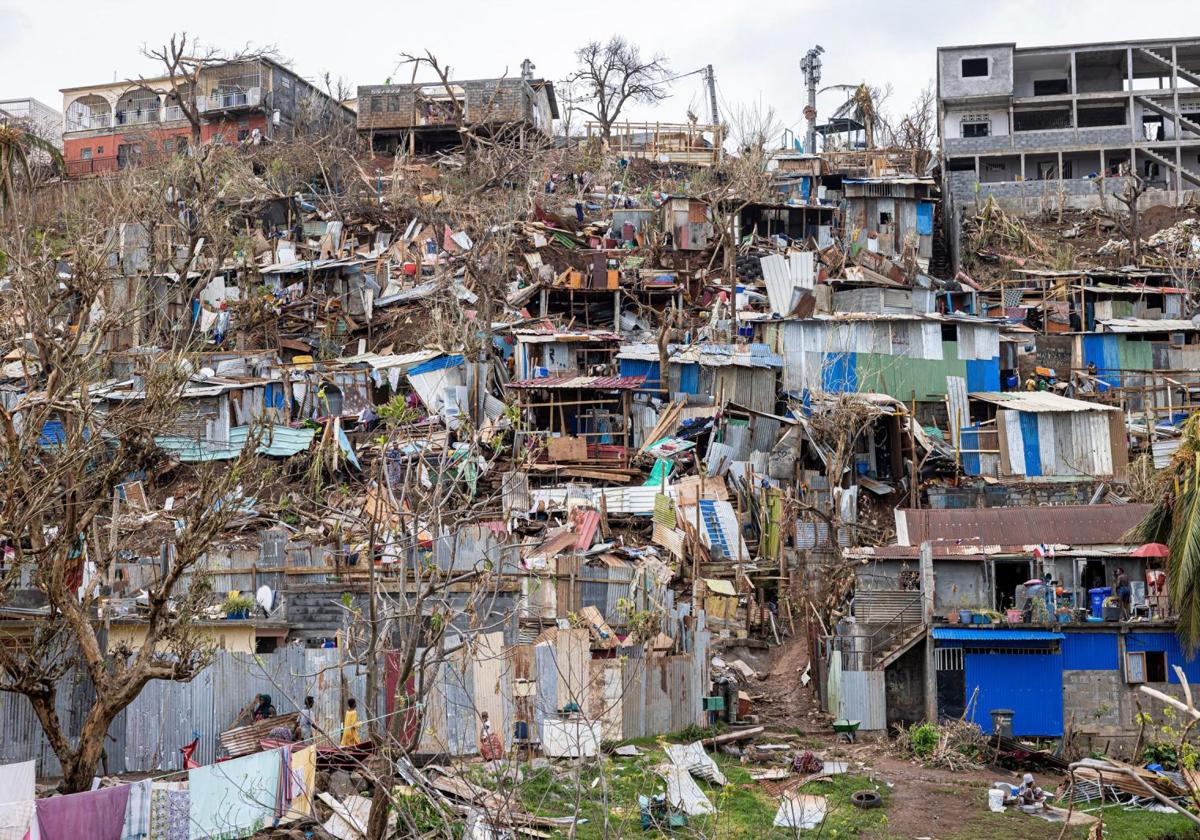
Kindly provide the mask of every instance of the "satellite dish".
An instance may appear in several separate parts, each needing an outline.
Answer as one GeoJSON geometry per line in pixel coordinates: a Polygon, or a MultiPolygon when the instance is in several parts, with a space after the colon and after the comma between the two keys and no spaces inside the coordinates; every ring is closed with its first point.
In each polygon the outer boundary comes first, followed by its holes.
{"type": "Polygon", "coordinates": [[[270,587],[266,585],[261,585],[256,592],[256,602],[264,611],[269,613],[272,608],[274,600],[274,595],[270,587]]]}

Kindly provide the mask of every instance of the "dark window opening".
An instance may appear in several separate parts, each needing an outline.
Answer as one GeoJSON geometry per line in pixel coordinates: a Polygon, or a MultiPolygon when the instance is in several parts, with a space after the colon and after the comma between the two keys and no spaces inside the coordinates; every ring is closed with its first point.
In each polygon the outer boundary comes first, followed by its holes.
{"type": "Polygon", "coordinates": [[[1053,79],[1035,80],[1033,84],[1034,95],[1038,96],[1067,94],[1069,91],[1069,81],[1065,78],[1053,79]]]}
{"type": "Polygon", "coordinates": [[[953,172],[974,171],[975,167],[973,159],[969,158],[961,158],[948,160],[946,166],[947,171],[953,172]]]}
{"type": "Polygon", "coordinates": [[[238,129],[237,134],[237,140],[240,142],[247,140],[250,135],[250,129],[238,129]]]}
{"type": "Polygon", "coordinates": [[[1167,668],[1166,653],[1162,651],[1148,651],[1144,653],[1145,659],[1145,670],[1146,682],[1157,682],[1162,683],[1168,681],[1168,673],[1167,668]]]}
{"type": "Polygon", "coordinates": [[[957,329],[957,325],[951,324],[941,324],[941,338],[943,342],[954,342],[958,340],[957,329]]]}
{"type": "Polygon", "coordinates": [[[989,76],[988,60],[985,56],[985,58],[964,58],[961,63],[962,73],[962,77],[966,78],[971,77],[985,77],[989,76]]]}
{"type": "Polygon", "coordinates": [[[1078,112],[1078,124],[1080,128],[1095,127],[1122,126],[1126,123],[1124,106],[1106,106],[1099,107],[1080,108],[1078,112]]]}
{"type": "Polygon", "coordinates": [[[377,96],[371,98],[371,113],[381,113],[383,110],[383,106],[384,102],[382,97],[377,96]]]}
{"type": "Polygon", "coordinates": [[[980,137],[985,137],[990,136],[990,125],[986,122],[971,122],[967,123],[963,123],[961,127],[961,133],[963,138],[980,137]]]}
{"type": "Polygon", "coordinates": [[[920,573],[916,570],[901,570],[899,574],[899,588],[904,591],[919,591],[920,585],[920,573]]]}
{"type": "Polygon", "coordinates": [[[879,215],[879,222],[880,226],[887,226],[892,224],[892,213],[883,211],[881,211],[879,215]]]}
{"type": "Polygon", "coordinates": [[[1071,110],[1067,108],[1055,108],[1030,111],[1019,111],[1014,113],[1013,131],[1025,131],[1067,129],[1071,127],[1071,110]]]}
{"type": "Polygon", "coordinates": [[[279,640],[278,637],[271,636],[269,637],[256,637],[255,644],[255,650],[256,654],[268,654],[276,652],[279,640]]]}

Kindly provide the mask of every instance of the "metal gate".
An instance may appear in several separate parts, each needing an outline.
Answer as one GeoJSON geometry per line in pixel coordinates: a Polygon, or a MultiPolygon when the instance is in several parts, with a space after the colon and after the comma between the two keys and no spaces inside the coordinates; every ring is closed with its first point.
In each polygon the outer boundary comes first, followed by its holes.
{"type": "Polygon", "coordinates": [[[965,701],[969,706],[970,719],[977,723],[985,734],[992,734],[991,709],[1010,709],[1014,711],[1013,732],[1015,736],[1061,736],[1063,732],[1063,662],[1061,652],[1002,652],[968,651],[965,656],[965,701]],[[977,688],[978,696],[973,698],[977,688]]]}

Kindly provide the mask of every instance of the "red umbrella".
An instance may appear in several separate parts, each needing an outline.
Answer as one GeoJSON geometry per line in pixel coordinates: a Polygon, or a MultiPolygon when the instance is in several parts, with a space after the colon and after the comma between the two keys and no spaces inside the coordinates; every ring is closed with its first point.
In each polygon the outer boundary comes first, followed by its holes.
{"type": "Polygon", "coordinates": [[[1165,558],[1169,556],[1169,549],[1165,544],[1159,543],[1148,543],[1140,546],[1130,554],[1131,556],[1145,558],[1165,558]]]}

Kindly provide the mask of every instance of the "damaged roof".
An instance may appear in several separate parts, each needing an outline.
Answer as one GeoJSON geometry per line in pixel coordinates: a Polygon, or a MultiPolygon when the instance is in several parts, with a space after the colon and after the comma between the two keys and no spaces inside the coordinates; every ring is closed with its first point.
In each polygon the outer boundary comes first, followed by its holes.
{"type": "Polygon", "coordinates": [[[1152,506],[1144,504],[1091,505],[978,508],[926,510],[896,509],[897,541],[900,546],[917,546],[924,541],[997,545],[1052,543],[1072,545],[1117,545],[1127,543],[1125,535],[1145,518],[1152,506]]]}

